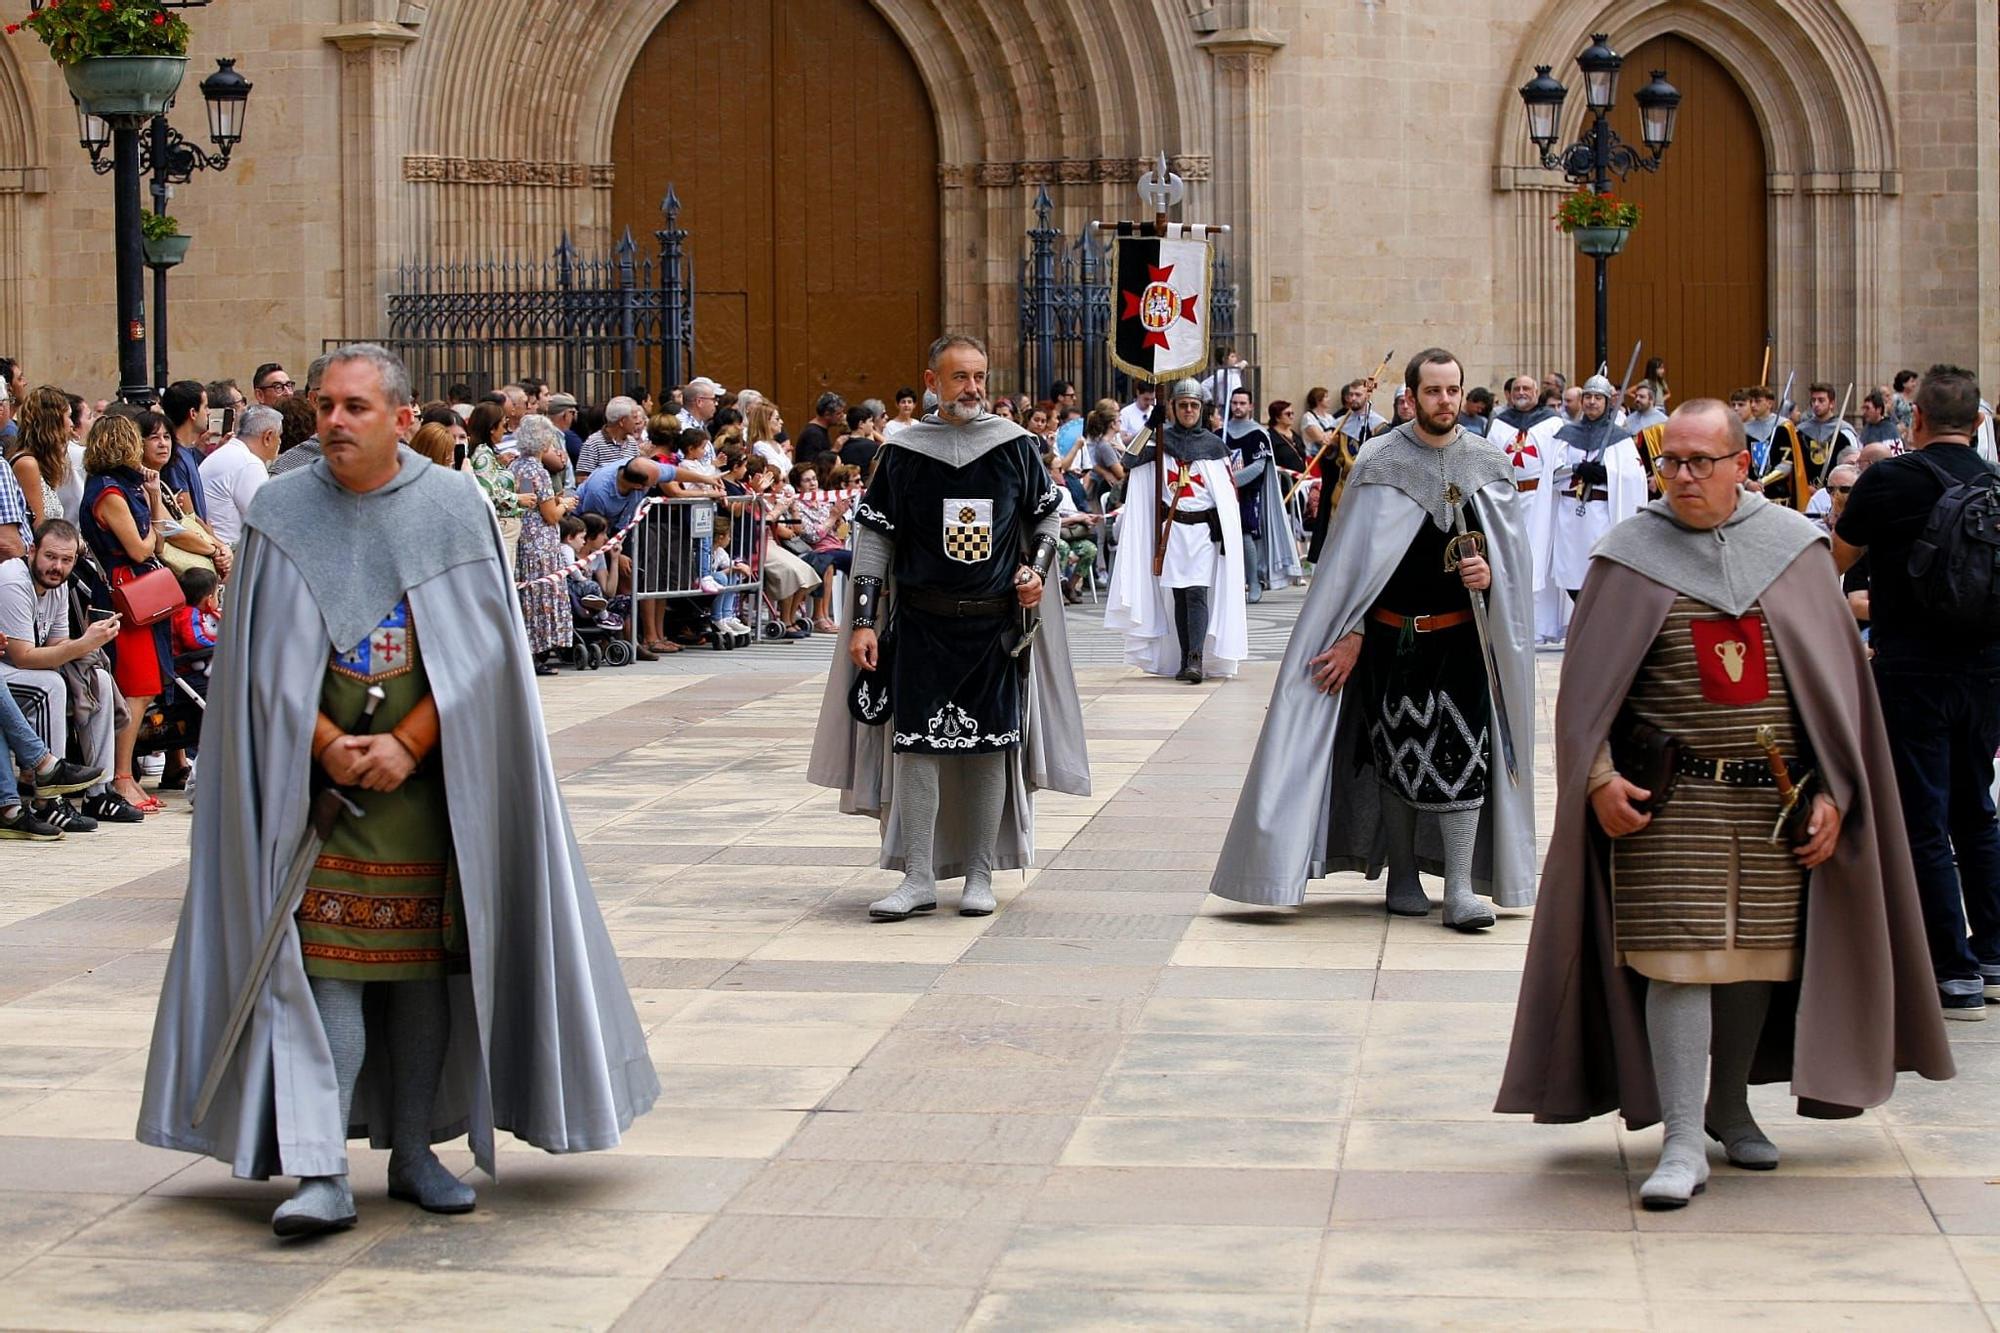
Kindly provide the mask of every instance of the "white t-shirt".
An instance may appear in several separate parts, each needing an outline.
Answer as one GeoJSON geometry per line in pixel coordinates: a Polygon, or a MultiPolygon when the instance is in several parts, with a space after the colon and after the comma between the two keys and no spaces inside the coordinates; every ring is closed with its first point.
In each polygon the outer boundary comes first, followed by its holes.
{"type": "Polygon", "coordinates": [[[269,478],[267,466],[240,438],[230,438],[203,459],[199,467],[208,511],[208,522],[216,537],[226,545],[234,547],[241,538],[244,517],[256,492],[269,478]]]}
{"type": "Polygon", "coordinates": [[[883,435],[885,439],[893,438],[910,426],[917,424],[915,418],[906,423],[892,418],[883,426],[883,435]]]}
{"type": "Polygon", "coordinates": [[[1119,417],[1119,428],[1128,441],[1137,435],[1146,426],[1151,414],[1149,410],[1142,409],[1136,400],[1121,409],[1119,417]]]}
{"type": "Polygon", "coordinates": [[[65,641],[70,637],[68,597],[63,587],[44,591],[37,588],[26,560],[18,559],[0,563],[0,636],[24,641],[35,646],[44,646],[65,641]]]}

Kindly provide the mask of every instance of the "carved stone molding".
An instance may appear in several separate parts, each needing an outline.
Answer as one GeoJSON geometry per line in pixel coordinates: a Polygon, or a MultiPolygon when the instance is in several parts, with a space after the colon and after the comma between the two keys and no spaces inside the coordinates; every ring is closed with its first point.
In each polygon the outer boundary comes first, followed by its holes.
{"type": "Polygon", "coordinates": [[[590,164],[515,159],[471,158],[414,154],[403,157],[403,179],[407,182],[449,184],[528,186],[570,189],[590,188],[609,189],[615,178],[615,165],[606,163],[590,164]]]}
{"type": "MultiPolygon", "coordinates": [[[[1153,165],[1150,159],[1122,158],[1068,158],[1051,160],[993,161],[970,163],[940,163],[937,176],[942,189],[957,189],[971,187],[1002,188],[1028,184],[1061,184],[1065,185],[1134,183],[1153,165]]],[[[1169,168],[1191,183],[1211,180],[1213,164],[1210,154],[1183,154],[1169,157],[1169,168]]]]}

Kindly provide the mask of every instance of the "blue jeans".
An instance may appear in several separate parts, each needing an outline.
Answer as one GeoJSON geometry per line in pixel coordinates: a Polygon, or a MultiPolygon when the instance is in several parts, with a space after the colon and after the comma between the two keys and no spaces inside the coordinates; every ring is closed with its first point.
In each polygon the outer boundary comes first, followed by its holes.
{"type": "Polygon", "coordinates": [[[1934,971],[1941,989],[1955,993],[1978,994],[1982,970],[2000,972],[2000,829],[1991,792],[1996,747],[2000,747],[2000,652],[1947,671],[1928,661],[1878,656],[1872,665],[1885,720],[1934,971]]]}
{"type": "Polygon", "coordinates": [[[0,734],[4,737],[10,756],[0,756],[0,810],[20,804],[20,796],[16,768],[37,768],[49,754],[39,734],[25,716],[9,690],[0,687],[0,734]]]}

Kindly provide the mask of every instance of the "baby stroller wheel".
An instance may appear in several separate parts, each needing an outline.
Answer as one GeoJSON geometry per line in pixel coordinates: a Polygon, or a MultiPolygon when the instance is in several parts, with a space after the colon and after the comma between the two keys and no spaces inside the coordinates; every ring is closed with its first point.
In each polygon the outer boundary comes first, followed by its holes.
{"type": "Polygon", "coordinates": [[[631,664],[634,659],[634,648],[628,640],[613,638],[606,643],[604,649],[604,659],[611,667],[623,667],[631,664]]]}
{"type": "Polygon", "coordinates": [[[585,665],[592,670],[597,670],[603,666],[604,654],[600,645],[594,642],[590,642],[583,645],[585,656],[585,665]]]}

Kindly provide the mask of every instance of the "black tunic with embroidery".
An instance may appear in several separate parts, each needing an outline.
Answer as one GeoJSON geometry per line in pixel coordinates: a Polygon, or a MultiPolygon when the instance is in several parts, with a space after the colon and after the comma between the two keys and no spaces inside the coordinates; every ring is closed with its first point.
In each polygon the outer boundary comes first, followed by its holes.
{"type": "Polygon", "coordinates": [[[883,634],[889,645],[894,750],[926,753],[978,753],[1012,748],[1020,742],[1020,677],[1004,643],[1021,622],[1010,600],[1031,528],[1058,507],[1060,499],[1030,435],[1024,433],[958,468],[892,444],[881,453],[873,480],[856,509],[856,518],[894,543],[892,574],[898,591],[892,621],[883,634]],[[1009,598],[1009,608],[990,615],[948,616],[909,605],[911,589],[956,599],[1009,598]]]}
{"type": "MultiPolygon", "coordinates": [[[[1476,629],[1469,619],[1453,627],[1425,633],[1405,632],[1374,619],[1375,609],[1407,617],[1470,612],[1470,596],[1457,573],[1444,568],[1445,549],[1450,537],[1426,517],[1374,606],[1365,627],[1360,669],[1361,698],[1367,707],[1369,750],[1379,781],[1398,797],[1422,810],[1476,809],[1485,798],[1489,693],[1476,629]]],[[[1476,516],[1468,505],[1464,513],[1468,529],[1476,527],[1476,516]]]]}

